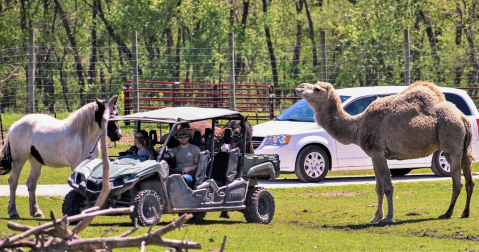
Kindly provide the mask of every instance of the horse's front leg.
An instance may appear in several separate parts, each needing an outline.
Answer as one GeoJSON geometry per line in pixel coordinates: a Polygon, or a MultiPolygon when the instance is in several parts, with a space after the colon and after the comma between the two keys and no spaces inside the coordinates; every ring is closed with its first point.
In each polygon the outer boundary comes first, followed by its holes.
{"type": "Polygon", "coordinates": [[[10,189],[10,196],[8,208],[8,213],[11,219],[19,219],[20,217],[16,207],[16,192],[18,184],[18,180],[22,169],[27,159],[23,159],[19,158],[13,162],[12,166],[12,170],[10,176],[8,180],[10,189]]]}
{"type": "Polygon", "coordinates": [[[371,221],[371,223],[378,222],[382,224],[387,224],[393,222],[394,215],[393,198],[393,193],[394,189],[392,183],[389,169],[387,165],[387,160],[383,157],[373,157],[372,160],[375,174],[376,184],[376,192],[378,199],[378,208],[376,212],[375,216],[371,221]],[[386,218],[382,219],[384,215],[383,208],[383,198],[385,194],[386,196],[388,206],[388,210],[386,218]]]}
{"type": "Polygon", "coordinates": [[[41,174],[42,164],[41,164],[35,160],[31,159],[29,161],[31,165],[31,170],[29,176],[27,180],[26,185],[29,191],[29,197],[30,215],[33,217],[40,218],[44,218],[44,214],[43,213],[40,209],[38,205],[36,194],[36,189],[38,180],[41,174]]]}

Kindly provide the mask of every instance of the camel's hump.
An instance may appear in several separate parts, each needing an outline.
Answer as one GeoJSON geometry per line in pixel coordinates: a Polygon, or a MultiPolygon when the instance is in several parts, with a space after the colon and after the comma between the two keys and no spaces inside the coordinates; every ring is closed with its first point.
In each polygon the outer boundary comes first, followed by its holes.
{"type": "Polygon", "coordinates": [[[375,101],[369,106],[367,110],[372,112],[372,111],[388,113],[397,113],[402,111],[414,109],[415,110],[420,110],[428,114],[433,113],[436,106],[438,104],[446,101],[444,94],[433,84],[429,82],[415,82],[402,92],[398,94],[380,98],[375,101]]]}

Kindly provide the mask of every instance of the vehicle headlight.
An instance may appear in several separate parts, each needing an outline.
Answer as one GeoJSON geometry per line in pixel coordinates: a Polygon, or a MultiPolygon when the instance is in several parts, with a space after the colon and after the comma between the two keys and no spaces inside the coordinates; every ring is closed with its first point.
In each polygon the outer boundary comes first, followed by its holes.
{"type": "Polygon", "coordinates": [[[129,176],[124,176],[122,179],[123,183],[125,183],[129,180],[129,176]]]}
{"type": "Polygon", "coordinates": [[[271,136],[267,136],[265,141],[265,145],[278,145],[278,146],[282,145],[286,145],[289,143],[291,136],[289,135],[269,135],[271,136]]]}

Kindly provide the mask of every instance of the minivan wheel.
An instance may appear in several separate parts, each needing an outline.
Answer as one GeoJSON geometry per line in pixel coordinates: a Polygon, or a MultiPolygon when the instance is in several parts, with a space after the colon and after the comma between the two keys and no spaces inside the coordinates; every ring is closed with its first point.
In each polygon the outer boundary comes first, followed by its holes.
{"type": "Polygon", "coordinates": [[[320,147],[312,145],[305,148],[300,151],[296,160],[295,173],[299,180],[303,182],[319,182],[323,180],[326,176],[328,172],[330,165],[330,161],[328,156],[324,149],[320,147]]]}
{"type": "Polygon", "coordinates": [[[439,150],[435,152],[434,153],[432,159],[431,169],[436,176],[443,177],[449,177],[451,176],[450,171],[450,165],[446,159],[445,155],[444,157],[444,152],[440,150],[439,150]]]}
{"type": "Polygon", "coordinates": [[[147,189],[139,191],[134,199],[133,204],[135,208],[134,209],[133,213],[129,214],[133,224],[136,217],[138,220],[138,224],[142,226],[149,226],[158,224],[160,220],[162,213],[163,209],[161,203],[161,198],[156,192],[152,190],[147,189]],[[156,218],[153,208],[155,209],[158,216],[158,218],[156,218]]]}

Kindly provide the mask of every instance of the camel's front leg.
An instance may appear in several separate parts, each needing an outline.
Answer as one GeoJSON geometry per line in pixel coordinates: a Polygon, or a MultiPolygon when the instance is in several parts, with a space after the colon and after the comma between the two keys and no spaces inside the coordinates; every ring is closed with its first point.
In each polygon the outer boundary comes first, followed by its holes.
{"type": "Polygon", "coordinates": [[[33,217],[40,218],[44,218],[44,214],[43,213],[40,209],[38,205],[36,194],[36,189],[38,180],[40,175],[41,175],[41,171],[42,165],[32,158],[33,159],[29,160],[31,165],[31,170],[28,178],[26,184],[29,191],[29,197],[30,215],[33,217]]]}
{"type": "Polygon", "coordinates": [[[378,208],[374,217],[370,222],[378,222],[382,224],[387,224],[393,222],[394,215],[393,198],[393,193],[394,189],[392,184],[391,177],[389,169],[387,165],[387,160],[383,157],[376,157],[372,158],[375,175],[376,183],[376,192],[378,199],[378,208]],[[383,198],[385,194],[388,205],[388,210],[386,218],[382,219],[384,215],[383,210],[383,198]]]}
{"type": "Polygon", "coordinates": [[[383,201],[384,193],[382,185],[380,181],[379,182],[376,175],[376,192],[378,201],[378,205],[377,210],[374,217],[372,218],[370,222],[373,223],[378,222],[382,219],[384,215],[383,208],[383,201]]]}
{"type": "MultiPolygon", "coordinates": [[[[450,171],[453,184],[452,196],[451,200],[450,205],[446,213],[440,216],[439,215],[439,219],[448,219],[452,216],[455,205],[458,197],[461,191],[463,185],[462,183],[461,172],[460,167],[461,169],[460,163],[459,163],[457,158],[447,158],[449,156],[446,156],[448,162],[450,163],[451,171],[450,171]]],[[[471,189],[471,193],[472,195],[472,191],[471,189]]]]}

